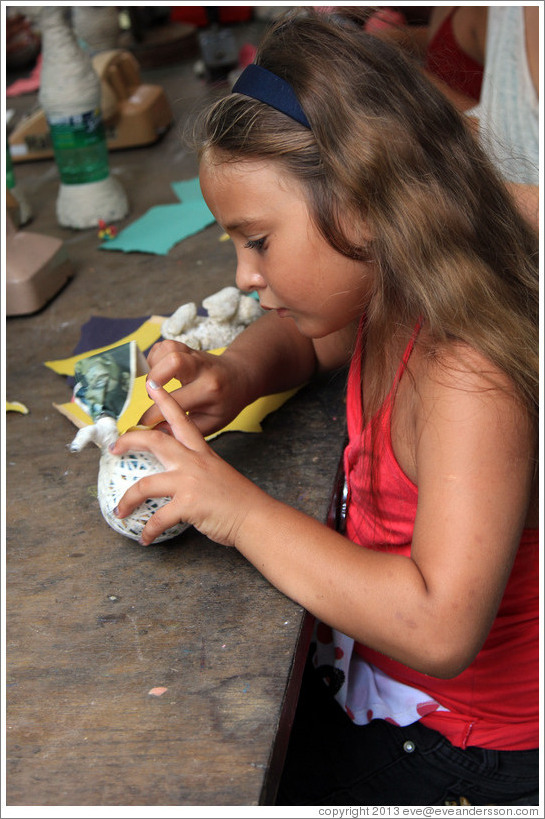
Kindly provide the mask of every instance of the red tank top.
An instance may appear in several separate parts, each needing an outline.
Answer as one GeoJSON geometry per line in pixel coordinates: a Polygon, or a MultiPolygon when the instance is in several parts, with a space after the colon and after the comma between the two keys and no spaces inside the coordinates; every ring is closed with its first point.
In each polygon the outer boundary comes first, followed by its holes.
{"type": "MultiPolygon", "coordinates": [[[[427,693],[449,710],[434,712],[422,718],[422,723],[442,733],[457,747],[471,745],[500,750],[525,750],[538,747],[539,703],[539,537],[538,530],[527,529],[523,533],[511,574],[493,626],[479,654],[469,667],[454,679],[439,679],[418,672],[360,644],[355,644],[358,654],[393,678],[427,693]]],[[[369,425],[362,429],[360,361],[355,355],[348,375],[347,416],[349,441],[344,454],[344,465],[348,488],[346,534],[351,540],[365,547],[410,556],[412,535],[418,500],[418,489],[400,468],[392,449],[390,424],[393,398],[397,384],[402,376],[414,344],[414,337],[407,348],[391,391],[378,416],[376,448],[378,463],[375,470],[375,492],[381,512],[379,516],[369,491],[371,449],[369,425]]]]}
{"type": "Polygon", "coordinates": [[[438,29],[427,47],[426,60],[426,68],[443,80],[452,88],[478,101],[480,97],[481,88],[483,77],[483,66],[462,50],[455,38],[452,23],[453,16],[457,9],[455,8],[447,16],[438,29]]]}

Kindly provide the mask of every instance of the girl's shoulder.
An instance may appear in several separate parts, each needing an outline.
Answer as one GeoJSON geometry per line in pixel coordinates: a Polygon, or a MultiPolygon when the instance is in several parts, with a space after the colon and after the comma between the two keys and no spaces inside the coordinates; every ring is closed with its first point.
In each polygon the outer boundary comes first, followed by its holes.
{"type": "Polygon", "coordinates": [[[460,340],[451,340],[439,343],[433,340],[423,327],[411,359],[411,367],[420,390],[424,388],[431,390],[459,390],[465,388],[472,391],[476,389],[499,390],[514,395],[515,391],[514,385],[508,375],[486,355],[474,347],[460,340]]]}
{"type": "Polygon", "coordinates": [[[488,435],[495,434],[500,442],[503,435],[510,435],[518,446],[532,438],[533,424],[512,380],[503,370],[480,351],[460,341],[452,341],[441,345],[417,345],[411,360],[412,382],[412,398],[411,403],[413,426],[417,439],[430,425],[445,435],[454,436],[464,433],[479,436],[479,428],[488,435]]]}
{"type": "Polygon", "coordinates": [[[504,502],[518,494],[520,505],[525,507],[526,526],[535,526],[537,518],[536,441],[535,423],[511,378],[484,354],[463,342],[452,342],[437,348],[432,352],[417,351],[414,359],[412,409],[412,466],[416,485],[428,487],[442,474],[447,482],[457,477],[474,485],[476,493],[487,493],[492,485],[496,493],[503,487],[510,487],[504,502]]]}
{"type": "Polygon", "coordinates": [[[424,463],[435,465],[440,453],[442,458],[455,460],[464,452],[469,460],[488,458],[488,453],[502,450],[509,461],[524,452],[529,455],[533,448],[533,430],[532,423],[511,379],[484,354],[467,344],[454,340],[439,344],[430,338],[429,332],[423,327],[407,364],[407,371],[400,380],[395,398],[391,422],[391,437],[394,453],[403,470],[419,486],[424,463]]]}

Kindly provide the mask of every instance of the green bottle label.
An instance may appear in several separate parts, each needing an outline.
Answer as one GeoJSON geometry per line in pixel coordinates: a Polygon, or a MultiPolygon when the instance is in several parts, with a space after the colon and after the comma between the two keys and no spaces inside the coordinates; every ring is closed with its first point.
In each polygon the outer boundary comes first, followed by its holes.
{"type": "Polygon", "coordinates": [[[98,109],[70,117],[55,117],[49,119],[49,124],[54,154],[62,182],[68,185],[95,182],[107,178],[109,174],[108,152],[104,128],[100,112],[98,109]]]}
{"type": "Polygon", "coordinates": [[[12,161],[11,154],[9,149],[9,145],[10,144],[6,143],[6,178],[7,188],[11,189],[15,187],[15,178],[12,161]]]}

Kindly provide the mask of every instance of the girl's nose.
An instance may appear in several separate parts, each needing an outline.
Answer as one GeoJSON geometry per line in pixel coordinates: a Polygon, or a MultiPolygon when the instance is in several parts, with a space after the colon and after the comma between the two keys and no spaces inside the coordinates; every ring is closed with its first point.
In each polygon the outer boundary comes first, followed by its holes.
{"type": "Polygon", "coordinates": [[[236,272],[236,284],[239,289],[243,291],[249,291],[262,289],[267,286],[264,279],[261,275],[250,262],[239,259],[238,258],[236,272]]]}

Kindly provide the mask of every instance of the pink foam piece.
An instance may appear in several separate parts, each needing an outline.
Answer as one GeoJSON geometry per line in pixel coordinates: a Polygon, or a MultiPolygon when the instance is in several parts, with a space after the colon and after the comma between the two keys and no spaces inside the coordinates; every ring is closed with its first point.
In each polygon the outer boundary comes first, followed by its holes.
{"type": "Polygon", "coordinates": [[[40,54],[37,59],[36,66],[32,71],[28,78],[22,78],[17,80],[8,87],[6,89],[6,96],[11,97],[36,92],[40,87],[40,83],[42,60],[42,55],[40,54]]]}
{"type": "Polygon", "coordinates": [[[148,695],[154,696],[158,697],[163,695],[168,689],[165,687],[153,687],[148,693],[148,695]]]}

